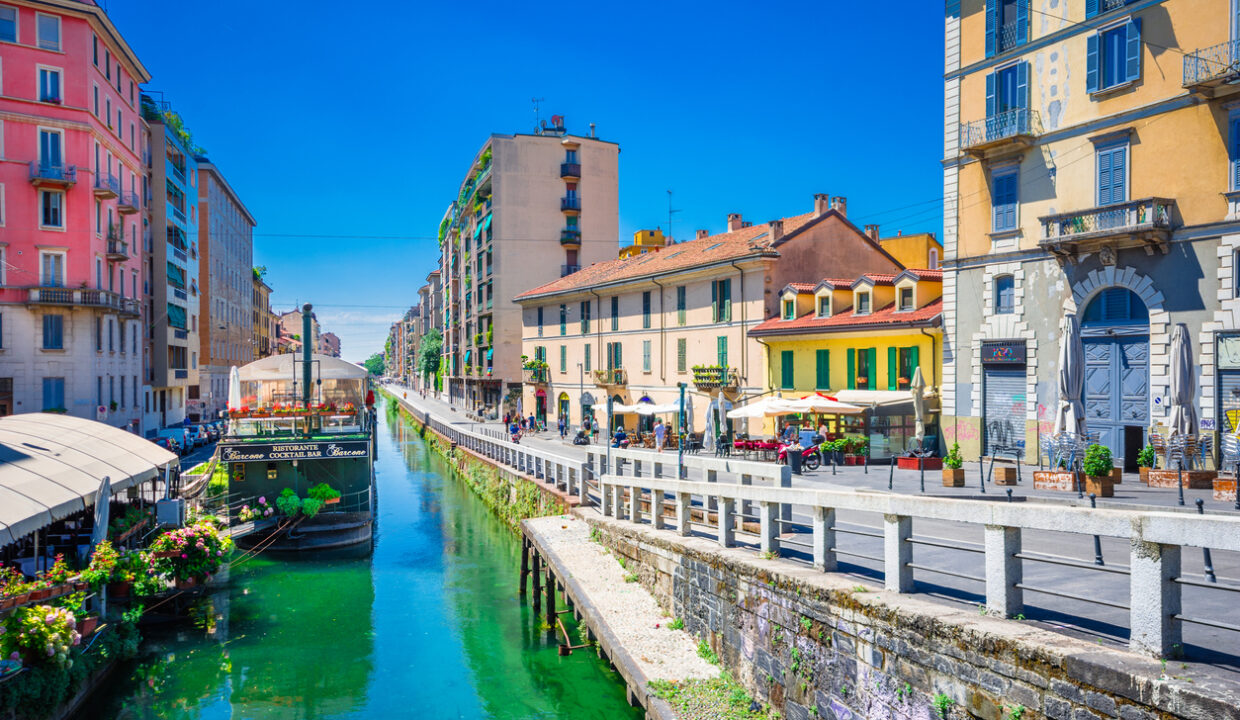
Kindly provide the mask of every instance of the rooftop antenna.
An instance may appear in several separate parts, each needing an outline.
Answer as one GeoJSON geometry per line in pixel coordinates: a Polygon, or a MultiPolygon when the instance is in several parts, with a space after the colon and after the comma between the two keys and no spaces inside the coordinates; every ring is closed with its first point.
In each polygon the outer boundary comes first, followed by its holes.
{"type": "Polygon", "coordinates": [[[672,198],[674,192],[670,189],[666,191],[668,196],[668,213],[669,217],[668,224],[667,242],[669,243],[674,239],[672,220],[675,213],[681,212],[681,209],[673,209],[672,198]]]}
{"type": "Polygon", "coordinates": [[[531,101],[534,107],[535,121],[535,134],[541,134],[540,113],[539,114],[540,103],[546,100],[546,98],[538,97],[532,97],[531,101]]]}

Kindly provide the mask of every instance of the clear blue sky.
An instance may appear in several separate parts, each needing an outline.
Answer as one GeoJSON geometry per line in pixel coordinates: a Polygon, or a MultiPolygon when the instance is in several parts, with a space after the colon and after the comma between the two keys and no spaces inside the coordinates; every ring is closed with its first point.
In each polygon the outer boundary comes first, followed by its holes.
{"type": "Polygon", "coordinates": [[[905,0],[894,3],[727,3],[711,5],[668,2],[580,3],[275,3],[229,0],[187,3],[100,1],[153,75],[149,88],[163,92],[256,217],[255,263],[268,266],[277,310],[312,301],[324,328],[341,336],[345,358],[359,360],[381,348],[389,325],[411,302],[438,255],[434,234],[472,156],[490,133],[530,132],[535,124],[531,97],[544,97],[543,115],[564,114],[570,131],[584,134],[593,121],[600,137],[620,143],[620,238],[626,242],[639,227],[667,226],[667,189],[674,190],[676,236],[698,227],[720,232],[730,211],[758,222],[808,211],[816,191],[846,196],[855,223],[880,223],[885,233],[941,230],[943,3],[905,0]]]}

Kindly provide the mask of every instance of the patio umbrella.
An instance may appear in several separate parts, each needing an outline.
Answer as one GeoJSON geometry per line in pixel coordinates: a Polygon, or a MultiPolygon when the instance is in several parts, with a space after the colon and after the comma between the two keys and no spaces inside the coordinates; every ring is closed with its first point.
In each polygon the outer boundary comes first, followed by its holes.
{"type": "Polygon", "coordinates": [[[103,476],[95,499],[94,526],[91,541],[92,547],[103,541],[107,536],[107,528],[109,521],[110,499],[111,495],[110,486],[110,476],[103,476]]]}
{"type": "Polygon", "coordinates": [[[1076,315],[1072,313],[1066,313],[1060,322],[1060,344],[1058,378],[1059,406],[1054,427],[1054,434],[1059,435],[1065,432],[1081,435],[1085,433],[1085,420],[1083,407],[1081,403],[1084,381],[1084,355],[1079,326],[1076,315]]]}
{"type": "Polygon", "coordinates": [[[1191,344],[1185,323],[1178,323],[1173,333],[1171,345],[1170,410],[1170,434],[1195,435],[1198,431],[1198,423],[1193,403],[1194,377],[1191,344]]]}
{"type": "Polygon", "coordinates": [[[864,408],[848,403],[842,402],[832,397],[818,393],[806,396],[798,400],[785,400],[782,405],[776,405],[777,409],[787,406],[791,412],[827,414],[859,414],[864,412],[864,408]]]}
{"type": "Polygon", "coordinates": [[[228,401],[228,408],[234,409],[242,407],[242,400],[239,370],[237,366],[232,366],[229,378],[228,401]]]}
{"type": "Polygon", "coordinates": [[[921,368],[917,367],[914,372],[910,387],[913,398],[913,404],[915,420],[915,434],[918,450],[922,449],[925,436],[925,424],[926,406],[924,396],[925,383],[921,368]]]}
{"type": "Polygon", "coordinates": [[[726,417],[732,419],[757,418],[774,417],[799,412],[805,412],[794,407],[791,401],[775,396],[768,396],[744,406],[728,411],[726,417]]]}

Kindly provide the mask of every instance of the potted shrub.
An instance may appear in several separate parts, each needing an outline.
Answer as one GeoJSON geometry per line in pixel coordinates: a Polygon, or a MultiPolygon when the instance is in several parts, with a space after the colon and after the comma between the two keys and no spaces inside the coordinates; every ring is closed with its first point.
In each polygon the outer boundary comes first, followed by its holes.
{"type": "Polygon", "coordinates": [[[17,654],[29,665],[50,665],[63,668],[68,661],[71,648],[79,644],[81,637],[76,629],[77,621],[74,613],[65,608],[58,608],[44,605],[22,608],[14,612],[9,621],[9,632],[5,634],[9,641],[7,647],[17,654]]]}
{"type": "Polygon", "coordinates": [[[963,458],[960,453],[959,443],[954,441],[948,453],[943,459],[942,481],[943,487],[965,487],[965,474],[963,468],[963,458]]]}
{"type": "Polygon", "coordinates": [[[866,456],[868,445],[868,441],[862,437],[852,437],[845,441],[844,465],[862,465],[866,456]]]}
{"type": "Polygon", "coordinates": [[[1111,452],[1106,446],[1095,443],[1087,447],[1083,464],[1083,468],[1086,475],[1086,491],[1101,497],[1113,497],[1114,487],[1112,476],[1113,464],[1111,452]]]}
{"type": "Polygon", "coordinates": [[[103,540],[94,548],[89,565],[81,574],[82,579],[93,589],[97,591],[104,586],[112,582],[117,569],[119,554],[109,540],[103,540]]]}
{"type": "Polygon", "coordinates": [[[1137,463],[1139,467],[1139,477],[1141,482],[1148,483],[1148,476],[1149,470],[1155,466],[1156,458],[1156,454],[1152,445],[1147,444],[1142,448],[1137,457],[1137,463]]]}
{"type": "Polygon", "coordinates": [[[309,498],[320,500],[323,504],[328,505],[340,503],[341,493],[326,483],[319,483],[318,485],[311,487],[308,492],[309,498]]]}
{"type": "Polygon", "coordinates": [[[152,554],[151,568],[157,575],[174,581],[179,589],[186,589],[206,580],[224,564],[232,548],[232,539],[221,535],[215,525],[207,521],[201,521],[196,524],[174,530],[159,536],[151,546],[152,554]],[[174,557],[164,557],[170,550],[174,557]]]}

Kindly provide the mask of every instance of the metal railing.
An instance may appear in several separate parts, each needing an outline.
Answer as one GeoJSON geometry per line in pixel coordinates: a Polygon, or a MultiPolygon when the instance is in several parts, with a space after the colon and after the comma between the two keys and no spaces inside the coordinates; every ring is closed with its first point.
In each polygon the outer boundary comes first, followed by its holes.
{"type": "Polygon", "coordinates": [[[120,193],[120,184],[116,177],[109,175],[101,174],[96,176],[94,186],[95,195],[113,197],[120,193]]]}
{"type": "Polygon", "coordinates": [[[126,241],[121,240],[111,237],[107,241],[107,255],[111,260],[119,259],[123,260],[128,258],[128,245],[126,241]]]}
{"type": "Polygon", "coordinates": [[[183,224],[187,223],[186,222],[186,217],[184,211],[174,205],[169,204],[173,218],[183,224]]]}
{"type": "Polygon", "coordinates": [[[561,164],[560,175],[561,178],[581,178],[581,167],[580,163],[570,163],[566,162],[561,164]]]}
{"type": "Polygon", "coordinates": [[[581,240],[581,230],[574,228],[561,229],[560,238],[560,242],[563,244],[579,244],[581,240]]]}
{"type": "Polygon", "coordinates": [[[123,298],[115,293],[103,290],[73,289],[53,287],[28,288],[28,301],[32,304],[99,307],[114,309],[124,313],[137,315],[140,311],[140,305],[136,299],[123,298]]]}
{"type": "Polygon", "coordinates": [[[560,269],[561,271],[561,277],[564,277],[573,273],[578,272],[582,267],[579,265],[562,264],[560,269]]]}
{"type": "Polygon", "coordinates": [[[1170,229],[1175,201],[1163,198],[1147,198],[1117,204],[1038,218],[1043,226],[1042,243],[1079,239],[1087,237],[1121,234],[1150,229],[1170,229]]]}
{"type": "Polygon", "coordinates": [[[183,264],[187,263],[187,256],[186,252],[175,247],[173,250],[173,258],[183,264]]]}
{"type": "Polygon", "coordinates": [[[29,164],[30,180],[34,182],[47,182],[69,184],[76,183],[76,166],[70,165],[56,165],[40,163],[32,161],[29,164]]]}
{"type": "Polygon", "coordinates": [[[1027,23],[1010,22],[1001,26],[998,32],[997,39],[999,52],[1003,52],[1023,44],[1027,41],[1027,23]],[[1020,32],[1024,29],[1024,33],[1020,32]]]}
{"type": "Polygon", "coordinates": [[[1185,55],[1183,59],[1182,82],[1183,87],[1191,87],[1208,83],[1225,81],[1236,77],[1240,72],[1240,39],[1235,39],[1185,55]]]}
{"type": "Polygon", "coordinates": [[[1026,108],[1014,108],[989,117],[960,125],[960,147],[967,149],[995,143],[1020,136],[1035,136],[1041,132],[1040,118],[1037,112],[1026,108]]]}
{"type": "MultiPolygon", "coordinates": [[[[1182,645],[1182,625],[1186,622],[1240,632],[1240,626],[1217,619],[1184,615],[1181,600],[1181,585],[1211,586],[1180,576],[1181,547],[1209,544],[1216,550],[1240,551],[1240,517],[1153,510],[1097,509],[1031,501],[1017,503],[987,502],[967,499],[754,485],[741,482],[704,482],[662,478],[636,464],[628,476],[622,465],[599,477],[600,509],[607,516],[642,523],[648,505],[652,528],[665,527],[664,506],[670,499],[674,508],[673,529],[682,536],[691,534],[691,523],[711,527],[720,546],[733,547],[745,513],[736,511],[736,503],[748,503],[757,510],[759,551],[769,557],[786,544],[807,546],[816,570],[836,571],[838,555],[850,555],[880,562],[885,589],[897,593],[914,592],[914,570],[928,571],[984,583],[985,612],[1009,618],[1023,613],[1025,590],[1128,611],[1131,650],[1157,656],[1172,656],[1182,645]],[[1028,560],[1127,575],[1130,598],[1126,604],[1025,583],[1022,563],[1028,560]],[[1023,531],[1056,532],[1117,538],[1127,541],[1131,549],[1129,566],[1098,566],[1072,558],[1024,551],[1021,540],[1023,531]],[[973,575],[914,563],[914,545],[956,548],[984,555],[984,575],[973,575]],[[962,543],[948,538],[913,538],[913,520],[958,523],[982,529],[982,543],[962,543]],[[837,546],[837,533],[859,534],[883,539],[882,557],[843,551],[837,546]],[[836,523],[837,511],[873,513],[882,517],[881,529],[845,530],[836,523]],[[809,522],[788,522],[790,506],[808,510],[809,522]],[[699,511],[704,520],[693,523],[694,496],[702,498],[699,511]],[[800,528],[791,542],[780,534],[800,528]]],[[[1229,586],[1212,586],[1224,590],[1240,590],[1229,586]]]]}
{"type": "Polygon", "coordinates": [[[172,175],[181,185],[185,185],[186,181],[184,170],[173,163],[169,160],[168,166],[171,170],[172,175]]]}
{"type": "Polygon", "coordinates": [[[523,368],[523,376],[525,382],[537,384],[546,384],[549,380],[549,367],[539,367],[537,368],[523,368]]]}
{"type": "Polygon", "coordinates": [[[570,210],[577,211],[581,211],[581,202],[579,197],[562,197],[560,206],[562,211],[570,210]]]}
{"type": "Polygon", "coordinates": [[[174,328],[173,330],[174,338],[180,340],[186,340],[188,337],[188,332],[184,329],[174,328]]]}
{"type": "Polygon", "coordinates": [[[117,204],[119,212],[126,213],[137,212],[141,206],[139,197],[137,193],[133,191],[124,191],[119,194],[119,199],[117,204]]]}
{"type": "Polygon", "coordinates": [[[627,384],[627,371],[623,368],[607,368],[592,370],[594,383],[597,386],[620,385],[627,384]]]}

